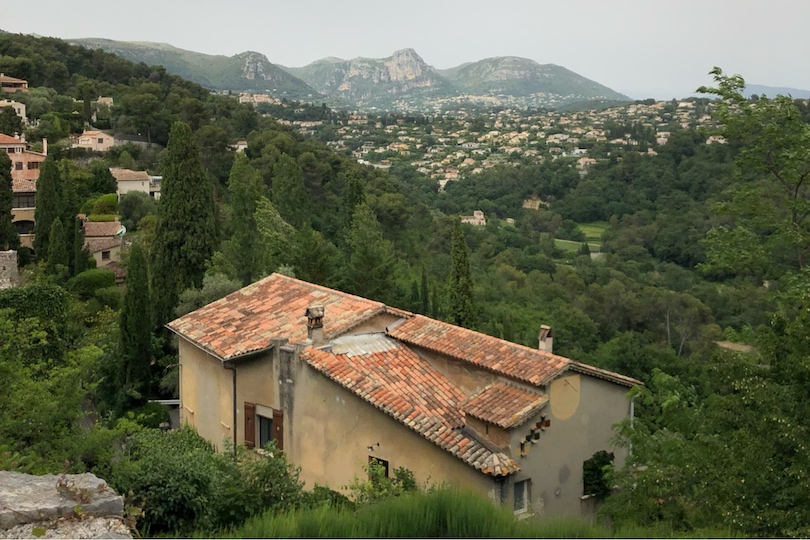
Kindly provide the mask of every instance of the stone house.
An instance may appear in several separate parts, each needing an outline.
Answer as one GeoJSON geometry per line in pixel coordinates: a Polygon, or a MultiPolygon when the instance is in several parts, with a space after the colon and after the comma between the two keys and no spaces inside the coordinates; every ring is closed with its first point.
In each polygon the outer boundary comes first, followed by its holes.
{"type": "Polygon", "coordinates": [[[543,326],[537,350],[276,273],[166,325],[179,336],[180,420],[195,427],[202,436],[217,445],[244,443],[247,447],[261,447],[273,440],[284,451],[309,486],[316,482],[339,490],[364,473],[370,459],[382,464],[388,474],[400,466],[412,470],[418,482],[448,483],[473,489],[522,515],[589,513],[592,508],[583,492],[583,464],[600,450],[612,451],[619,466],[627,453],[611,446],[613,425],[633,414],[627,391],[639,381],[552,354],[552,331],[543,326]]]}
{"type": "Polygon", "coordinates": [[[486,226],[486,219],[483,211],[475,210],[472,216],[461,216],[461,222],[475,226],[486,226]]]}
{"type": "Polygon", "coordinates": [[[79,135],[72,147],[77,148],[83,148],[98,152],[105,152],[111,149],[115,144],[115,138],[111,135],[99,130],[86,130],[80,135],[79,135]]]}

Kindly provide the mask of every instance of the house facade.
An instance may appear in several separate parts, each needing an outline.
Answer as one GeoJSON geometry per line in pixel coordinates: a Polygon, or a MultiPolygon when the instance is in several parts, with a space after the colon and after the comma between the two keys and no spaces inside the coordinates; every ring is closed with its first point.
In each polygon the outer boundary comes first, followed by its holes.
{"type": "Polygon", "coordinates": [[[203,437],[222,448],[225,440],[259,448],[272,439],[301,470],[301,479],[339,489],[349,484],[374,458],[391,474],[398,466],[413,470],[418,482],[447,483],[473,489],[521,514],[578,515],[593,510],[583,502],[583,464],[601,449],[613,453],[619,466],[625,457],[623,450],[611,447],[612,426],[632,413],[626,392],[639,381],[552,354],[550,328],[543,328],[541,349],[529,348],[316,285],[275,274],[168,324],[179,337],[181,421],[193,425],[203,437]]]}
{"type": "Polygon", "coordinates": [[[117,191],[119,199],[125,194],[132,191],[137,191],[145,193],[156,200],[160,200],[160,191],[161,177],[150,176],[146,171],[134,171],[129,169],[119,168],[110,168],[111,173],[117,182],[117,191]]]}
{"type": "Polygon", "coordinates": [[[95,259],[97,268],[102,268],[121,262],[121,252],[123,241],[123,236],[127,229],[118,221],[106,222],[92,222],[83,217],[83,218],[82,226],[85,238],[84,245],[95,259]]]}
{"type": "Polygon", "coordinates": [[[20,118],[24,126],[28,123],[27,119],[26,104],[11,100],[4,99],[0,101],[0,108],[7,107],[11,107],[20,118]]]}
{"type": "Polygon", "coordinates": [[[98,152],[105,152],[111,149],[115,144],[115,140],[113,136],[98,130],[86,130],[80,135],[79,135],[72,147],[77,148],[83,148],[98,152]]]}
{"type": "Polygon", "coordinates": [[[20,79],[3,74],[5,73],[0,73],[0,89],[4,92],[9,93],[13,93],[18,91],[27,92],[29,91],[27,80],[20,79]]]}
{"type": "Polygon", "coordinates": [[[29,248],[33,246],[33,237],[36,189],[36,182],[38,178],[41,165],[47,157],[47,141],[43,139],[43,153],[29,151],[26,141],[22,139],[0,134],[0,150],[7,153],[11,161],[12,191],[12,220],[20,237],[21,244],[29,248]]]}

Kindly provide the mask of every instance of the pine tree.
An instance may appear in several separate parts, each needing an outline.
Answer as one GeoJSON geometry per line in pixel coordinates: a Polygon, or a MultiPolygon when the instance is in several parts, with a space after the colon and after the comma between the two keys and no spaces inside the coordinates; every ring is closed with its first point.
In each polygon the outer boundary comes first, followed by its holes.
{"type": "Polygon", "coordinates": [[[11,173],[11,162],[6,152],[0,152],[0,251],[12,249],[16,249],[20,246],[19,236],[13,223],[11,211],[13,206],[13,189],[11,173]]]}
{"type": "Polygon", "coordinates": [[[291,156],[283,153],[273,167],[272,182],[272,202],[285,221],[297,229],[301,228],[305,223],[309,223],[307,194],[304,185],[302,170],[291,156]]]}
{"type": "Polygon", "coordinates": [[[50,240],[49,244],[49,248],[47,256],[47,267],[49,273],[55,273],[59,270],[58,266],[62,266],[68,270],[69,258],[67,247],[65,229],[60,218],[57,217],[53,222],[49,235],[50,240]]]}
{"type": "Polygon", "coordinates": [[[229,245],[228,254],[230,261],[236,269],[239,278],[244,286],[256,280],[261,275],[259,245],[260,245],[257,233],[256,213],[258,202],[262,195],[262,181],[260,173],[250,165],[248,158],[243,153],[237,153],[230,174],[228,184],[231,206],[231,223],[232,235],[229,245]]]}
{"type": "Polygon", "coordinates": [[[181,292],[192,287],[201,288],[206,263],[211,257],[217,245],[216,210],[210,183],[200,161],[198,148],[188,125],[177,121],[172,127],[167,148],[163,174],[162,193],[155,239],[152,248],[152,286],[155,325],[164,325],[171,317],[181,292]]]}
{"type": "MultiPolygon", "coordinates": [[[[126,282],[126,288],[119,322],[120,326],[121,352],[122,367],[119,373],[119,387],[123,389],[125,394],[136,399],[140,398],[148,389],[150,380],[151,338],[150,300],[148,282],[147,262],[142,250],[138,244],[134,243],[130,251],[126,282]]],[[[121,403],[126,407],[133,403],[121,403]]]]}
{"type": "Polygon", "coordinates": [[[35,203],[34,250],[40,258],[46,258],[49,253],[49,242],[51,227],[59,215],[59,209],[61,195],[60,190],[60,176],[57,164],[49,156],[42,165],[37,183],[37,189],[35,203]]]}
{"type": "Polygon", "coordinates": [[[473,286],[470,269],[468,249],[462,228],[460,219],[456,217],[451,242],[451,272],[449,286],[449,315],[452,323],[467,328],[471,328],[475,321],[475,310],[473,304],[473,286]]]}
{"type": "Polygon", "coordinates": [[[381,226],[371,208],[366,203],[358,205],[353,218],[353,223],[348,242],[350,253],[345,274],[346,288],[353,293],[374,300],[385,302],[389,302],[393,299],[396,282],[394,276],[396,261],[391,243],[383,238],[381,226]]]}

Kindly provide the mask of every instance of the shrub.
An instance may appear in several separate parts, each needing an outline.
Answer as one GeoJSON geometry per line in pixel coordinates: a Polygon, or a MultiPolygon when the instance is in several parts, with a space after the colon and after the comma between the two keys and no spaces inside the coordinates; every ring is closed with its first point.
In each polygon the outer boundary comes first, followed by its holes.
{"type": "Polygon", "coordinates": [[[92,214],[87,216],[88,221],[95,222],[112,222],[117,220],[117,216],[114,214],[92,214]]]}
{"type": "Polygon", "coordinates": [[[106,269],[91,269],[80,273],[68,281],[67,288],[78,295],[81,299],[86,300],[92,298],[99,289],[107,288],[115,286],[115,273],[106,269]]]}
{"type": "Polygon", "coordinates": [[[157,213],[157,204],[148,194],[141,192],[134,191],[126,193],[122,196],[119,204],[119,208],[122,220],[129,231],[135,231],[135,226],[141,219],[147,215],[157,213]]]}
{"type": "Polygon", "coordinates": [[[118,195],[115,193],[111,193],[100,196],[96,201],[91,212],[93,214],[116,214],[118,210],[118,195]]]}

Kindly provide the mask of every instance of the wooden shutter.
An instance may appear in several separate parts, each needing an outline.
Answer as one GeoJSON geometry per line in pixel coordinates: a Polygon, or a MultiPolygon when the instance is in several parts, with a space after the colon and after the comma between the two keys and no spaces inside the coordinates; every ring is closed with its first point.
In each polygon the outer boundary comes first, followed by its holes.
{"type": "Polygon", "coordinates": [[[283,438],[284,433],[283,418],[283,411],[273,409],[273,438],[276,442],[278,449],[283,450],[283,438]]]}
{"type": "Polygon", "coordinates": [[[249,448],[255,448],[256,427],[255,429],[256,414],[255,412],[256,408],[254,403],[245,402],[244,405],[245,427],[244,440],[245,446],[249,448]]]}

